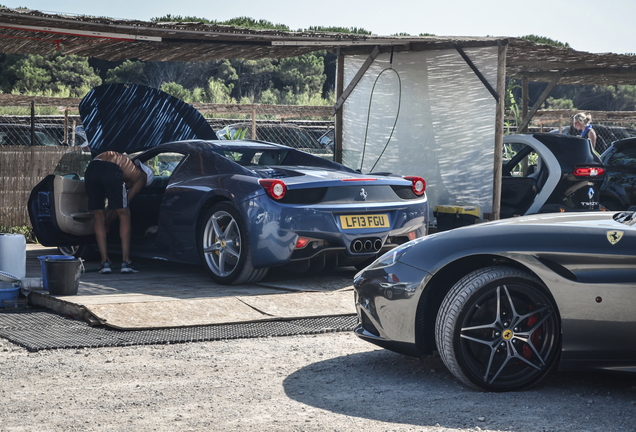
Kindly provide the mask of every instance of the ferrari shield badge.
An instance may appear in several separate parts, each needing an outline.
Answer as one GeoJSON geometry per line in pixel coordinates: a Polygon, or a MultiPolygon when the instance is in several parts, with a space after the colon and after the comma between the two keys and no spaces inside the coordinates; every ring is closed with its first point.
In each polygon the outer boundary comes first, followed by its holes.
{"type": "Polygon", "coordinates": [[[613,245],[619,242],[624,234],[623,231],[608,231],[607,234],[607,238],[609,242],[613,245]]]}

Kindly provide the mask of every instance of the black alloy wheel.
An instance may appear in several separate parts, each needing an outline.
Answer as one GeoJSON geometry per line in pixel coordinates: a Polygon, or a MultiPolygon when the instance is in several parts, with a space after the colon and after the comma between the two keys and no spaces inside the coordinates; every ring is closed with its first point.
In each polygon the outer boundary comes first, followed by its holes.
{"type": "Polygon", "coordinates": [[[446,296],[440,308],[436,323],[436,340],[440,356],[448,368],[460,381],[473,388],[489,391],[511,391],[523,389],[535,384],[549,372],[556,361],[560,350],[560,321],[557,309],[546,288],[537,278],[521,270],[507,267],[490,267],[473,272],[461,279],[446,296]]]}

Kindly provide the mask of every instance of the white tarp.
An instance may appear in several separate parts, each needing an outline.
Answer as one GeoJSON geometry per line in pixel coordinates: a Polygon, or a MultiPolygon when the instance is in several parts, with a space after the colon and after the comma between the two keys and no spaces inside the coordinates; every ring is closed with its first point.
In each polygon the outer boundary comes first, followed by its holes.
{"type": "MultiPolygon", "coordinates": [[[[389,54],[382,54],[377,57],[346,101],[343,108],[343,164],[363,172],[390,172],[403,175],[419,175],[425,179],[431,215],[435,205],[478,205],[481,214],[492,211],[492,197],[496,100],[456,50],[398,53],[394,53],[391,66],[389,54]]],[[[498,48],[492,47],[464,49],[467,55],[492,86],[496,88],[498,48]]],[[[345,56],[345,88],[369,56],[345,56]]]]}

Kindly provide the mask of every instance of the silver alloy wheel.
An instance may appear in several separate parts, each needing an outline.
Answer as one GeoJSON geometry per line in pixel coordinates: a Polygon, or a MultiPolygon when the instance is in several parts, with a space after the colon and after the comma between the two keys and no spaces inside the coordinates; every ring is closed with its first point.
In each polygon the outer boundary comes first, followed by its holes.
{"type": "Polygon", "coordinates": [[[80,247],[79,245],[75,245],[71,246],[59,246],[58,249],[61,254],[67,256],[75,256],[75,254],[79,251],[80,247]]]}
{"type": "Polygon", "coordinates": [[[203,236],[203,250],[205,260],[208,266],[214,274],[220,277],[226,277],[231,275],[238,267],[241,253],[241,234],[239,226],[237,222],[232,215],[225,211],[220,210],[212,214],[205,226],[203,236]]]}

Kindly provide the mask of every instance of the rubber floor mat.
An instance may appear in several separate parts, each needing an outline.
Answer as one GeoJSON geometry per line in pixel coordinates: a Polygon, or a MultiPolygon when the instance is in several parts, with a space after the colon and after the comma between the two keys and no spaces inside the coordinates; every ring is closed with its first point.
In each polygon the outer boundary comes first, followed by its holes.
{"type": "Polygon", "coordinates": [[[32,309],[7,312],[0,312],[0,336],[32,352],[49,349],[104,347],[209,341],[216,340],[300,335],[345,331],[352,331],[357,324],[357,317],[354,315],[261,322],[145,330],[124,331],[105,327],[93,327],[85,322],[43,310],[32,309]]]}

